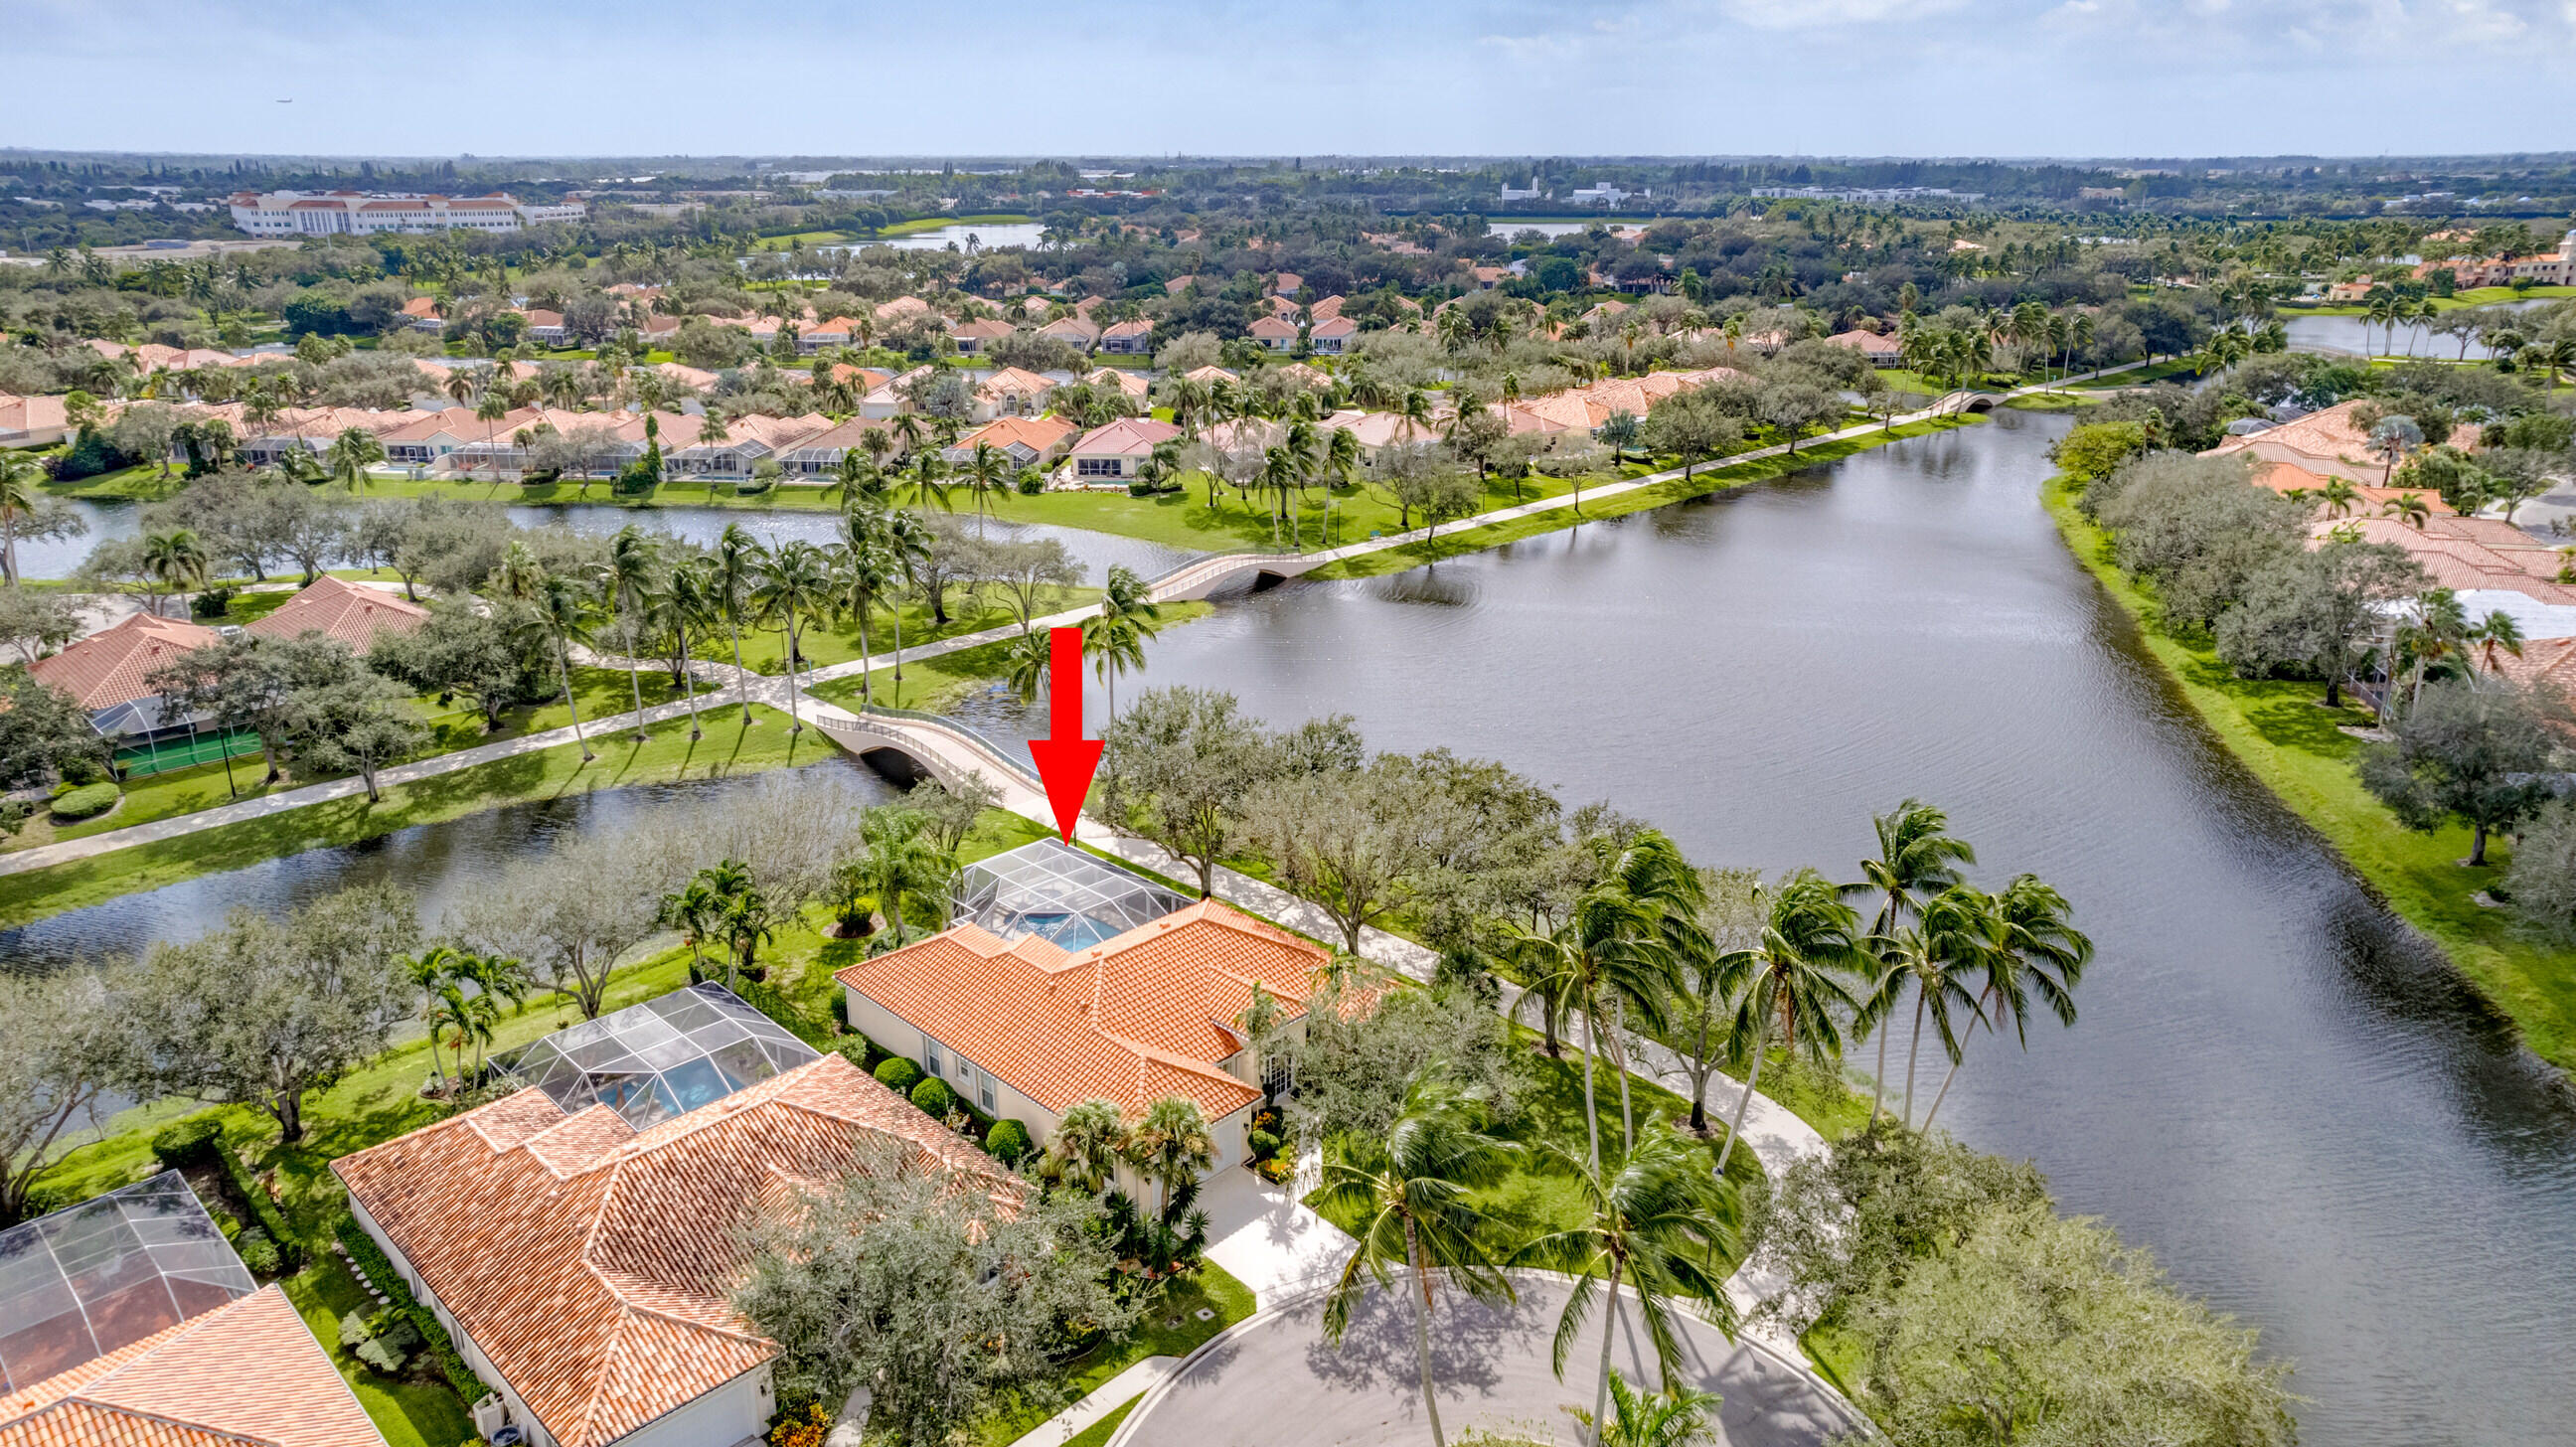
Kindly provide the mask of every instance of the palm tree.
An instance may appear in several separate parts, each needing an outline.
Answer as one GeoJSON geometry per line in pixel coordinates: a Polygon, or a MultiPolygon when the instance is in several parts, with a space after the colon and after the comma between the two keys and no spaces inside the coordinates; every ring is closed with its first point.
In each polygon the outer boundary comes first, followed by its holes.
{"type": "Polygon", "coordinates": [[[2408,492],[2391,500],[2384,506],[2383,516],[2401,519],[2417,531],[2422,531],[2429,519],[2429,505],[2420,493],[2408,492]]]}
{"type": "Polygon", "coordinates": [[[376,437],[362,429],[351,427],[344,430],[327,450],[325,459],[333,476],[354,493],[362,490],[366,468],[386,460],[385,450],[376,437]]]}
{"type": "Polygon", "coordinates": [[[2371,428],[2367,444],[2370,451],[2384,458],[2383,487],[2393,474],[2393,468],[2413,448],[2422,444],[2423,434],[2419,424],[2410,416],[2396,414],[2383,417],[2371,428]]]}
{"type": "Polygon", "coordinates": [[[2348,516],[2360,499],[2358,488],[2347,478],[2335,475],[2316,493],[2328,514],[2338,518],[2348,516]]]}
{"type": "Polygon", "coordinates": [[[590,596],[572,580],[548,574],[523,541],[511,543],[494,578],[501,593],[531,605],[532,610],[523,626],[539,632],[554,645],[570,721],[586,763],[596,758],[582,731],[569,668],[569,645],[588,642],[594,613],[590,596]]]}
{"type": "Polygon", "coordinates": [[[1126,1140],[1126,1159],[1159,1188],[1158,1214],[1168,1214],[1174,1189],[1195,1179],[1215,1161],[1215,1143],[1197,1104],[1179,1097],[1166,1097],[1154,1103],[1126,1140]]]}
{"type": "Polygon", "coordinates": [[[703,737],[694,679],[692,637],[701,627],[711,629],[721,616],[722,608],[714,558],[705,555],[688,559],[672,568],[662,587],[652,595],[652,619],[661,627],[669,631],[674,642],[684,698],[689,706],[691,741],[696,742],[703,737]]]}
{"type": "MultiPolygon", "coordinates": [[[[1973,846],[1949,833],[1946,812],[1910,797],[1890,813],[1873,817],[1879,853],[1861,862],[1863,880],[1839,888],[1846,902],[1875,891],[1882,901],[1867,933],[1873,940],[1884,940],[1911,914],[1922,899],[1958,882],[1958,866],[1975,863],[1973,846]]],[[[1871,1122],[1877,1119],[1883,1100],[1886,1064],[1885,1014],[1865,1009],[1860,1022],[1880,1036],[1871,1122]]],[[[1892,1010],[1906,982],[1893,968],[1882,975],[1881,986],[1871,1001],[1892,1010]]]]}
{"type": "Polygon", "coordinates": [[[1872,977],[1874,962],[1860,941],[1857,913],[1841,901],[1838,889],[1810,868],[1795,872],[1772,891],[1766,920],[1756,945],[1733,953],[1732,967],[1741,970],[1748,984],[1738,1003],[1732,1041],[1734,1056],[1749,1062],[1745,1087],[1718,1158],[1724,1163],[1754,1095],[1776,1020],[1780,1040],[1793,1059],[1802,1044],[1819,1063],[1838,1056],[1842,1045],[1835,1010],[1856,1010],[1859,1005],[1845,979],[1872,977]]]}
{"type": "Polygon", "coordinates": [[[1623,1287],[1633,1294],[1663,1376],[1669,1383],[1682,1352],[1673,1317],[1676,1306],[1686,1302],[1732,1337],[1733,1313],[1722,1288],[1726,1264],[1738,1253],[1740,1213],[1733,1188],[1682,1136],[1652,1133],[1610,1174],[1552,1145],[1549,1150],[1573,1171],[1588,1217],[1581,1225],[1541,1235],[1514,1254],[1513,1264],[1559,1270],[1576,1278],[1555,1332],[1551,1365],[1563,1381],[1567,1355],[1590,1319],[1598,1296],[1608,1300],[1592,1419],[1597,1431],[1608,1405],[1612,1348],[1618,1339],[1623,1287]]]}
{"type": "Polygon", "coordinates": [[[954,513],[954,505],[947,466],[936,449],[923,449],[914,453],[905,486],[915,507],[929,504],[938,506],[942,511],[954,513]]]}
{"type": "MultiPolygon", "coordinates": [[[[2069,922],[2070,906],[2060,893],[2031,874],[2017,875],[1991,902],[1992,941],[1979,1008],[1983,1021],[1998,1032],[2009,1019],[2023,1048],[2027,1049],[2027,1022],[2033,994],[2065,1026],[2071,1027],[2077,1016],[2072,994],[2093,954],[2092,941],[2069,922]]],[[[1955,1059],[1922,1123],[1928,1132],[1958,1070],[1955,1059]]]]}
{"type": "Polygon", "coordinates": [[[635,714],[634,736],[639,742],[647,738],[640,688],[637,624],[655,608],[661,590],[660,563],[657,544],[629,523],[611,537],[605,559],[599,566],[598,577],[604,599],[618,619],[624,642],[635,714]]]}
{"type": "Polygon", "coordinates": [[[807,624],[827,621],[834,613],[834,571],[829,557],[821,548],[806,540],[792,539],[759,554],[757,578],[750,599],[756,623],[784,630],[787,645],[788,687],[787,694],[791,715],[791,733],[801,733],[803,726],[797,707],[801,636],[807,624]]]}
{"type": "Polygon", "coordinates": [[[1722,1399],[1717,1395],[1681,1385],[1660,1393],[1640,1392],[1614,1369],[1609,1380],[1610,1417],[1598,1423],[1578,1410],[1573,1414],[1588,1428],[1593,1429],[1600,1447],[1705,1447],[1719,1440],[1711,1420],[1722,1399]]]}
{"type": "Polygon", "coordinates": [[[211,560],[196,531],[186,527],[178,527],[145,535],[141,559],[144,574],[149,582],[149,612],[160,615],[160,599],[166,592],[183,592],[203,585],[208,575],[211,560]]]}
{"type": "Polygon", "coordinates": [[[657,923],[666,928],[678,929],[693,952],[693,981],[706,975],[702,944],[722,912],[723,900],[707,879],[705,870],[677,891],[663,895],[658,906],[657,923]]]}
{"type": "Polygon", "coordinates": [[[1012,470],[1008,454],[988,443],[977,442],[964,470],[976,506],[979,538],[983,536],[985,519],[991,510],[993,497],[1009,485],[1012,470]]]}
{"type": "Polygon", "coordinates": [[[1116,1164],[1124,1157],[1127,1131],[1116,1105],[1100,1098],[1078,1103],[1069,1109],[1050,1136],[1037,1171],[1041,1178],[1057,1185],[1096,1197],[1106,1191],[1113,1180],[1116,1164]]]}
{"type": "Polygon", "coordinates": [[[1095,673],[1108,685],[1108,717],[1115,720],[1115,678],[1126,670],[1144,668],[1143,643],[1158,634],[1160,613],[1143,578],[1124,565],[1109,567],[1099,613],[1084,622],[1083,653],[1095,659],[1095,673]]]}
{"type": "Polygon", "coordinates": [[[743,667],[740,636],[752,591],[758,579],[762,546],[738,524],[729,522],[718,537],[709,558],[712,565],[708,579],[714,588],[714,601],[729,632],[744,725],[749,726],[754,720],[748,695],[748,671],[743,667]]]}
{"type": "Polygon", "coordinates": [[[1624,464],[1626,450],[1637,443],[1640,430],[1639,421],[1633,413],[1622,410],[1612,413],[1598,431],[1599,439],[1614,448],[1614,465],[1624,464]]]}
{"type": "MultiPolygon", "coordinates": [[[[1992,900],[1981,892],[1960,883],[1923,904],[1921,926],[1898,930],[1884,950],[1897,991],[1910,985],[1916,1006],[1907,1060],[1902,1120],[1911,1127],[1915,1083],[1924,1019],[1929,1015],[1946,1058],[1954,1065],[1962,1058],[1960,1014],[1977,1019],[1977,1000],[1967,982],[1985,968],[1992,949],[1992,900]]],[[[1869,1014],[1878,1002],[1874,997],[1862,1013],[1869,1014]]]]}
{"type": "Polygon", "coordinates": [[[1624,1133],[1633,1142],[1633,1121],[1625,1062],[1624,1020],[1631,1006],[1650,1029],[1662,1027],[1676,963],[1661,932],[1659,906],[1632,893],[1624,869],[1625,855],[1603,857],[1602,881],[1584,892],[1567,913],[1566,922],[1544,935],[1509,926],[1510,948],[1537,978],[1563,977],[1546,987],[1566,993],[1585,1017],[1584,1084],[1588,1158],[1597,1167],[1600,1157],[1595,1057],[1607,1048],[1620,1084],[1624,1133]]]}
{"type": "Polygon", "coordinates": [[[836,589],[840,606],[856,620],[862,649],[862,708],[872,703],[872,650],[868,619],[901,582],[901,572],[883,544],[884,516],[873,507],[846,511],[841,525],[845,543],[836,551],[836,589]]]}
{"type": "Polygon", "coordinates": [[[2492,610],[2486,619],[2470,631],[2468,638],[2479,646],[2483,660],[2489,672],[2497,672],[2497,652],[2502,651],[2518,658],[2523,656],[2523,636],[2515,619],[2503,610],[2492,610]]]}
{"type": "MultiPolygon", "coordinates": [[[[894,570],[898,588],[914,587],[931,556],[932,538],[929,529],[913,514],[898,509],[887,515],[880,533],[880,548],[894,570]]],[[[894,678],[896,702],[900,706],[903,673],[902,608],[897,606],[890,609],[894,625],[894,678]]]]}
{"type": "Polygon", "coordinates": [[[899,808],[880,808],[867,811],[860,822],[860,851],[853,861],[865,889],[876,899],[878,907],[892,931],[894,946],[901,947],[905,939],[904,902],[909,894],[941,889],[955,872],[954,861],[941,851],[925,831],[923,817],[917,812],[899,808]]]}
{"type": "Polygon", "coordinates": [[[432,1056],[432,1074],[442,1085],[446,1077],[439,1056],[438,1024],[442,1011],[442,993],[453,977],[453,966],[460,956],[451,947],[440,945],[401,961],[410,980],[422,993],[422,1005],[419,1017],[427,1028],[432,1056]]]}
{"type": "Polygon", "coordinates": [[[1512,1288],[1488,1242],[1485,1220],[1470,1193],[1499,1181],[1516,1146],[1490,1135],[1482,1102],[1436,1074],[1425,1071],[1407,1083],[1403,1107],[1383,1138],[1353,1134],[1337,1137],[1313,1205],[1331,1217],[1358,1222],[1355,1242],[1324,1302],[1325,1339],[1338,1346],[1347,1330],[1353,1304],[1365,1289],[1394,1290],[1397,1270],[1407,1273],[1421,1391],[1434,1447],[1446,1447],[1436,1397],[1429,1326],[1437,1287],[1443,1280],[1481,1301],[1509,1300],[1512,1288]]]}
{"type": "Polygon", "coordinates": [[[0,453],[0,577],[12,586],[20,582],[15,547],[17,536],[45,509],[46,499],[41,487],[46,475],[41,462],[20,452],[0,453]]]}

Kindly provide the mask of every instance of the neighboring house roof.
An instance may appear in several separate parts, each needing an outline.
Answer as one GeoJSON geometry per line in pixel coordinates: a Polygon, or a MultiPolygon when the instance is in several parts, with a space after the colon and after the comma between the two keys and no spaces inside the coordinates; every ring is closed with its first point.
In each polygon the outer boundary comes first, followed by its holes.
{"type": "Polygon", "coordinates": [[[33,432],[67,427],[65,398],[57,396],[20,396],[0,394],[0,433],[33,432]]]}
{"type": "Polygon", "coordinates": [[[1830,343],[1847,347],[1871,356],[1899,354],[1902,349],[1896,338],[1862,330],[1854,329],[1826,338],[1830,343]]]}
{"type": "Polygon", "coordinates": [[[739,1267],[736,1230],[780,1193],[821,1186],[890,1145],[912,1166],[980,1176],[999,1199],[1018,1200],[1018,1184],[986,1156],[839,1055],[825,1055],[637,1133],[606,1104],[570,1116],[535,1086],[331,1163],[353,1198],[561,1447],[599,1447],[761,1365],[776,1349],[733,1313],[729,1298],[739,1267]]]}
{"type": "Polygon", "coordinates": [[[1254,320],[1248,328],[1249,333],[1256,338],[1293,340],[1300,330],[1295,323],[1272,315],[1254,320]]]}
{"type": "Polygon", "coordinates": [[[977,395],[988,400],[995,400],[1014,395],[1041,399],[1058,385],[1045,376],[1017,367],[1004,367],[994,372],[976,387],[977,395]]]}
{"type": "Polygon", "coordinates": [[[382,630],[410,633],[430,617],[427,609],[385,589],[366,587],[324,574],[274,611],[246,626],[248,632],[289,639],[318,631],[363,653],[382,630]]]}
{"type": "Polygon", "coordinates": [[[219,642],[217,631],[188,622],[137,613],[112,627],[75,642],[58,653],[39,660],[30,668],[34,678],[70,696],[79,707],[94,711],[153,694],[145,678],[188,652],[219,642]]]}
{"type": "Polygon", "coordinates": [[[1005,448],[1018,444],[1040,455],[1049,453],[1075,435],[1077,429],[1068,423],[1054,417],[1009,417],[996,420],[961,435],[954,450],[961,449],[969,453],[979,443],[1005,448]]]}
{"type": "Polygon", "coordinates": [[[1355,321],[1341,316],[1337,312],[1316,322],[1311,331],[1311,336],[1318,340],[1349,337],[1357,334],[1361,329],[1355,321]]]}
{"type": "Polygon", "coordinates": [[[0,1447],[383,1447],[383,1441],[349,1387],[280,1287],[274,1284],[0,1398],[0,1447]]]}
{"type": "Polygon", "coordinates": [[[1289,363],[1278,369],[1277,375],[1302,387],[1312,390],[1328,388],[1332,385],[1331,376],[1320,369],[1301,361],[1289,363]]]}
{"type": "Polygon", "coordinates": [[[1139,318],[1115,323],[1104,329],[1101,334],[1103,340],[1149,337],[1153,329],[1151,322],[1139,318]]]}
{"type": "Polygon", "coordinates": [[[1117,368],[1102,366],[1085,375],[1082,381],[1093,386],[1113,386],[1129,397],[1141,400],[1149,394],[1150,384],[1144,376],[1117,368]]]}
{"type": "Polygon", "coordinates": [[[1086,319],[1078,316],[1072,316],[1048,323],[1039,329],[1041,335],[1069,340],[1077,340],[1086,345],[1097,341],[1102,334],[1101,330],[1086,319]]]}
{"type": "Polygon", "coordinates": [[[1346,297],[1336,294],[1319,299],[1307,308],[1308,315],[1318,321],[1337,318],[1346,302],[1346,297]]]}
{"type": "Polygon", "coordinates": [[[1184,374],[1184,379],[1202,384],[1218,380],[1230,382],[1240,381],[1239,375],[1229,369],[1211,364],[1190,370],[1184,374]]]}
{"type": "Polygon", "coordinates": [[[1329,951],[1210,899],[1200,901],[1072,954],[1036,934],[1011,943],[971,922],[838,972],[836,978],[1058,1115],[1085,1099],[1105,1099],[1135,1114],[1168,1095],[1190,1099],[1212,1120],[1258,1099],[1261,1092],[1219,1068],[1245,1046],[1238,1024],[1258,983],[1292,1016],[1301,1014],[1329,951]]]}
{"type": "Polygon", "coordinates": [[[1160,443],[1181,436],[1181,428],[1147,418],[1123,418],[1087,432],[1073,444],[1071,451],[1076,454],[1090,456],[1115,455],[1147,455],[1160,443]]]}
{"type": "Polygon", "coordinates": [[[987,319],[960,323],[950,328],[951,335],[956,338],[966,339],[997,340],[1011,336],[1017,330],[1011,323],[994,319],[987,319]]]}

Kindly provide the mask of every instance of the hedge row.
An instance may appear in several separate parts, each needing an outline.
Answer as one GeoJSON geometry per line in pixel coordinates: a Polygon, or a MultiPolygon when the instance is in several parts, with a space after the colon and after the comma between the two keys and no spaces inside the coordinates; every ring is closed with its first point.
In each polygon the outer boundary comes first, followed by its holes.
{"type": "Polygon", "coordinates": [[[232,1147],[218,1136],[215,1142],[215,1151],[234,1193],[253,1221],[278,1246],[282,1271],[291,1272],[301,1264],[303,1248],[275,1200],[263,1189],[232,1147]]]}
{"type": "Polygon", "coordinates": [[[437,1315],[415,1297],[393,1265],[352,1214],[342,1215],[334,1231],[368,1281],[389,1297],[394,1308],[418,1330],[439,1363],[450,1386],[468,1406],[489,1394],[490,1388],[468,1367],[437,1315]]]}

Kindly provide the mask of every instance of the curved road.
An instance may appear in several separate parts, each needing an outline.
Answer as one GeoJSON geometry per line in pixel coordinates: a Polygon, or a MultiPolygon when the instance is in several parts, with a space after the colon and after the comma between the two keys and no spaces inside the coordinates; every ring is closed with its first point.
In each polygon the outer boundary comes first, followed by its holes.
{"type": "MultiPolygon", "coordinates": [[[[1406,1298],[1376,1292],[1358,1307],[1339,1350],[1322,1339],[1320,1294],[1255,1318],[1216,1340],[1143,1400],[1113,1440],[1115,1447],[1363,1447],[1383,1443],[1420,1444],[1430,1438],[1419,1399],[1410,1311],[1406,1298]]],[[[1446,1292],[1433,1319],[1433,1348],[1443,1427],[1451,1439],[1471,1427],[1559,1442],[1578,1441],[1579,1426],[1563,1409],[1590,1406],[1602,1338],[1599,1313],[1569,1354],[1567,1382],[1559,1383],[1548,1362],[1556,1321],[1569,1287],[1563,1277],[1521,1276],[1517,1302],[1492,1308],[1446,1292]]],[[[1807,1375],[1752,1344],[1729,1343],[1716,1328],[1686,1315],[1681,1318],[1689,1383],[1724,1396],[1719,1416],[1729,1447],[1818,1447],[1848,1435],[1857,1425],[1848,1408],[1807,1375]]],[[[1654,1383],[1653,1353],[1631,1309],[1623,1314],[1613,1363],[1632,1380],[1654,1383]]]]}

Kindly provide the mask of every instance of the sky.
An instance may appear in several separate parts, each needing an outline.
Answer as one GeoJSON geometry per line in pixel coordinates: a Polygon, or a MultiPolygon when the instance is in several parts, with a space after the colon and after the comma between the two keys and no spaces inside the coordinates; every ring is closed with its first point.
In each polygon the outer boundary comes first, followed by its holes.
{"type": "Polygon", "coordinates": [[[267,0],[0,0],[12,62],[0,87],[0,147],[351,155],[1371,155],[2357,156],[2576,150],[2576,0],[1449,0],[1200,0],[739,1],[448,0],[436,5],[267,0]]]}

